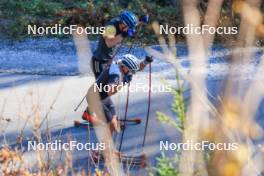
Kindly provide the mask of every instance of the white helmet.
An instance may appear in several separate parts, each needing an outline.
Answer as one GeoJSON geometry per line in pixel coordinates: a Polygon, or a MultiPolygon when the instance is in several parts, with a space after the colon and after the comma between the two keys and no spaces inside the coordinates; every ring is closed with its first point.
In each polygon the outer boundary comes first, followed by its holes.
{"type": "Polygon", "coordinates": [[[135,56],[131,54],[126,54],[122,57],[121,62],[121,64],[129,69],[129,71],[133,74],[134,74],[139,70],[140,66],[139,66],[140,64],[139,59],[135,56]]]}

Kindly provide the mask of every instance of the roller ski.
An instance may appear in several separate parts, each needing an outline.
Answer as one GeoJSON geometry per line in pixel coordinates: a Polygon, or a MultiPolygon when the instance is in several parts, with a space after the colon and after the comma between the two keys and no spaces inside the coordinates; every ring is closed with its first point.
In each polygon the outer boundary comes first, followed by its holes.
{"type": "MultiPolygon", "coordinates": [[[[129,166],[133,165],[134,166],[138,166],[142,168],[146,167],[147,159],[145,154],[143,154],[135,156],[131,156],[123,154],[118,153],[116,156],[118,158],[119,162],[124,164],[125,165],[129,165],[129,166]]],[[[98,151],[92,151],[91,153],[91,157],[95,163],[100,164],[105,162],[103,155],[98,151]]]]}
{"type": "MultiPolygon", "coordinates": [[[[88,109],[88,107],[83,113],[82,117],[83,121],[75,120],[74,123],[74,127],[88,128],[88,126],[92,128],[92,127],[96,126],[95,123],[96,125],[95,119],[91,114],[88,109]]],[[[118,120],[120,123],[120,128],[123,129],[124,129],[126,125],[137,125],[141,123],[141,119],[139,118],[133,118],[131,119],[125,119],[127,120],[122,119],[118,119],[118,120]]]]}

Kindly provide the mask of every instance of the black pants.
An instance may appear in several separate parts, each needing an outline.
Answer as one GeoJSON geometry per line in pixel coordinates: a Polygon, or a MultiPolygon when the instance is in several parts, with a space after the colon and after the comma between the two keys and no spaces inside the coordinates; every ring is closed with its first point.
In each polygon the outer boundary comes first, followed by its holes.
{"type": "Polygon", "coordinates": [[[102,100],[102,104],[105,115],[107,122],[111,122],[112,119],[115,114],[116,116],[115,106],[110,97],[105,98],[107,99],[102,100]]]}
{"type": "MultiPolygon", "coordinates": [[[[113,116],[116,115],[115,107],[113,102],[112,101],[110,97],[108,97],[102,100],[102,104],[105,115],[107,122],[109,122],[111,121],[113,116]]],[[[104,70],[110,65],[112,61],[107,62],[103,61],[99,61],[94,57],[92,57],[91,62],[92,69],[95,77],[97,79],[104,70]]]]}

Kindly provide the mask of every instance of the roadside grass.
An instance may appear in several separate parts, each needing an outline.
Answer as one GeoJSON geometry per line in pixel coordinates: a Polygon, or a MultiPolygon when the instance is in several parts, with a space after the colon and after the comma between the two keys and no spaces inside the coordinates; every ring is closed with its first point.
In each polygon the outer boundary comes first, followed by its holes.
{"type": "MultiPolygon", "coordinates": [[[[157,120],[175,128],[181,133],[182,137],[179,142],[183,143],[190,140],[194,143],[198,142],[207,141],[217,144],[220,143],[233,143],[237,144],[237,149],[233,150],[206,150],[202,151],[190,150],[181,150],[176,152],[174,157],[169,157],[162,153],[160,157],[156,157],[158,163],[150,168],[150,175],[164,175],[168,176],[181,175],[187,176],[196,175],[232,176],[249,175],[261,175],[264,173],[263,162],[264,157],[263,148],[263,144],[256,145],[253,141],[257,139],[263,138],[263,130],[256,121],[255,116],[260,103],[264,96],[263,90],[259,89],[262,85],[256,80],[249,83],[249,88],[242,92],[243,88],[233,82],[235,76],[233,68],[238,64],[244,63],[245,64],[250,63],[250,54],[246,53],[238,54],[234,52],[231,57],[231,65],[228,73],[227,80],[223,86],[223,96],[218,97],[219,105],[215,106],[209,102],[205,82],[206,64],[211,52],[211,47],[215,39],[213,35],[209,36],[193,35],[187,35],[187,41],[189,52],[189,58],[191,63],[190,70],[186,75],[178,71],[177,83],[180,78],[188,83],[191,92],[190,103],[186,109],[183,93],[182,85],[177,84],[178,89],[172,89],[172,94],[174,98],[172,104],[172,111],[176,114],[172,118],[161,112],[157,112],[157,120]],[[234,94],[237,90],[241,90],[239,94],[234,94]]],[[[240,24],[240,34],[237,39],[235,48],[240,47],[249,47],[255,44],[256,34],[248,29],[250,28],[254,29],[261,24],[260,10],[256,10],[259,4],[250,3],[243,1],[235,1],[233,6],[240,15],[245,17],[240,24]],[[252,16],[255,12],[256,19],[252,21],[252,16]]],[[[159,44],[163,47],[161,52],[148,47],[148,53],[171,62],[175,66],[176,70],[180,70],[181,66],[177,60],[174,36],[168,35],[166,40],[159,32],[159,24],[154,22],[153,27],[158,38],[159,44]]],[[[211,0],[208,4],[205,14],[203,24],[207,24],[216,25],[223,1],[211,0]]],[[[183,6],[186,24],[195,24],[199,26],[202,23],[198,14],[195,1],[184,1],[183,6]]],[[[261,68],[264,63],[262,58],[261,64],[256,69],[255,78],[264,73],[261,68]]],[[[180,139],[175,139],[175,142],[180,139]]]]}
{"type": "MultiPolygon", "coordinates": [[[[31,110],[27,113],[21,112],[23,113],[18,112],[20,118],[24,119],[24,124],[17,128],[18,135],[17,135],[15,143],[9,144],[8,143],[5,136],[5,130],[12,121],[12,119],[6,118],[4,116],[4,108],[2,111],[0,120],[1,128],[1,135],[3,138],[1,145],[0,152],[0,175],[7,176],[37,176],[44,175],[51,176],[82,175],[90,175],[94,174],[98,175],[102,175],[103,171],[100,170],[99,163],[93,162],[91,161],[93,160],[90,153],[87,154],[88,165],[82,169],[76,170],[73,166],[74,164],[72,151],[55,151],[49,148],[48,150],[40,150],[37,146],[37,149],[30,151],[30,157],[33,161],[28,163],[25,148],[27,150],[24,142],[29,140],[30,141],[35,141],[37,145],[43,141],[50,142],[54,141],[54,136],[51,135],[51,128],[49,120],[49,116],[56,107],[56,103],[58,99],[63,86],[61,86],[58,91],[56,95],[51,103],[47,112],[41,115],[41,107],[36,101],[32,101],[39,95],[34,94],[31,90],[26,94],[27,98],[32,99],[31,110]],[[27,126],[33,127],[30,134],[25,135],[24,131],[27,126]],[[92,167],[96,168],[95,169],[95,173],[92,173],[92,167]]],[[[61,135],[56,136],[56,140],[63,140],[61,135]]],[[[24,102],[21,108],[23,109],[24,105],[28,105],[28,102],[24,102]]],[[[90,136],[90,128],[88,128],[86,133],[90,136]]],[[[70,141],[70,136],[66,139],[70,141]]],[[[87,139],[90,140],[90,137],[87,139]]]]}
{"type": "MultiPolygon", "coordinates": [[[[196,66],[203,71],[206,67],[207,55],[210,51],[211,46],[214,40],[214,36],[198,36],[188,35],[188,41],[189,53],[192,64],[190,73],[186,75],[182,75],[175,80],[184,79],[191,85],[191,93],[190,106],[186,108],[183,95],[182,85],[178,85],[178,89],[171,90],[174,97],[172,105],[172,109],[178,119],[177,123],[172,118],[161,112],[157,112],[157,117],[161,122],[169,124],[179,130],[182,135],[182,141],[191,140],[198,142],[205,140],[216,142],[237,143],[239,148],[235,151],[216,151],[212,152],[202,151],[181,151],[181,153],[175,153],[175,158],[170,158],[163,154],[157,158],[157,165],[152,168],[151,175],[164,175],[173,176],[182,175],[186,176],[193,175],[236,176],[243,175],[258,175],[263,173],[263,147],[253,143],[253,140],[263,137],[263,131],[254,119],[257,109],[251,107],[257,107],[263,98],[263,84],[256,79],[251,82],[247,91],[240,95],[235,95],[231,93],[239,89],[239,85],[235,85],[232,81],[234,77],[232,70],[234,65],[243,62],[249,63],[250,58],[242,55],[233,55],[227,81],[224,87],[224,96],[220,98],[220,105],[217,107],[212,106],[208,100],[205,82],[205,74],[195,71],[196,66]]],[[[11,150],[6,146],[1,149],[0,154],[0,161],[3,172],[9,175],[27,174],[31,174],[23,165],[22,154],[18,151],[11,150]]],[[[50,161],[45,160],[42,153],[37,152],[39,173],[31,173],[34,174],[54,175],[63,173],[66,175],[72,168],[72,155],[67,155],[63,170],[50,169],[50,161]]],[[[245,36],[254,38],[255,34],[247,27],[254,27],[262,21],[257,19],[252,22],[249,18],[245,18],[240,29],[241,37],[238,38],[237,45],[247,47],[252,46],[254,41],[249,39],[244,44],[245,36]]],[[[180,68],[175,54],[175,39],[169,36],[169,44],[165,44],[165,39],[159,35],[158,39],[161,46],[169,46],[163,48],[162,56],[167,60],[174,64],[177,70],[180,68]]],[[[197,14],[196,4],[191,1],[184,1],[183,5],[186,23],[193,23],[200,25],[200,18],[197,14]]],[[[214,3],[219,2],[219,0],[211,0],[212,6],[208,5],[208,12],[207,16],[214,17],[219,13],[214,3]]],[[[36,114],[31,117],[35,120],[30,120],[35,127],[39,127],[41,122],[38,111],[35,107],[31,110],[36,114]]],[[[33,132],[36,139],[41,140],[41,133],[40,128],[35,128],[33,132]]],[[[242,15],[251,15],[251,4],[248,9],[241,11],[242,15]]],[[[240,8],[249,6],[245,1],[239,1],[240,8]]],[[[256,77],[261,77],[263,73],[259,70],[256,70],[256,77]]],[[[263,58],[259,64],[262,68],[264,66],[263,58]]],[[[50,134],[50,130],[47,125],[46,134],[50,134]]],[[[151,50],[148,52],[155,56],[155,52],[151,50]]],[[[153,23],[154,31],[157,31],[157,27],[153,23]]],[[[20,138],[24,138],[21,134],[20,138]]]]}

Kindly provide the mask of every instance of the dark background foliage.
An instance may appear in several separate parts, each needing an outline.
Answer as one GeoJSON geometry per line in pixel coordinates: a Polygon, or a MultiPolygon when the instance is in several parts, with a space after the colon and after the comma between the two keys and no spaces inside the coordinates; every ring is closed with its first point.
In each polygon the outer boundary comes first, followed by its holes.
{"type": "MultiPolygon", "coordinates": [[[[29,36],[27,34],[27,24],[35,24],[39,26],[51,26],[57,23],[64,25],[75,24],[79,24],[85,26],[102,26],[110,19],[117,16],[123,9],[129,9],[136,13],[139,16],[148,13],[150,16],[151,21],[157,21],[161,24],[167,24],[170,26],[184,26],[182,10],[182,0],[168,0],[166,1],[160,0],[83,0],[0,0],[0,37],[5,37],[13,39],[21,39],[29,36]]],[[[232,0],[225,0],[221,12],[221,17],[219,20],[219,25],[224,26],[239,26],[239,16],[234,14],[232,10],[232,0]]],[[[151,25],[147,25],[143,30],[144,34],[148,34],[140,38],[144,43],[156,43],[156,38],[152,30],[151,25]]],[[[197,6],[200,12],[202,18],[207,6],[208,0],[199,0],[197,6]]],[[[224,43],[227,41],[233,40],[235,37],[220,35],[222,36],[216,36],[216,41],[224,43]]],[[[182,35],[176,35],[176,41],[184,41],[185,37],[182,35]]],[[[58,35],[55,37],[68,37],[70,36],[58,35]]],[[[88,36],[92,39],[97,36],[88,36]]]]}

